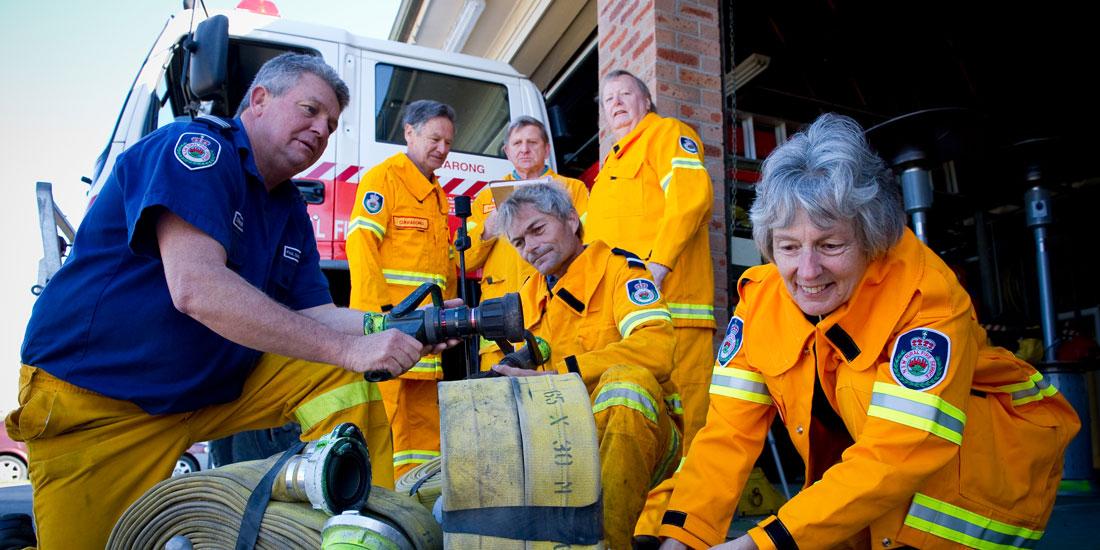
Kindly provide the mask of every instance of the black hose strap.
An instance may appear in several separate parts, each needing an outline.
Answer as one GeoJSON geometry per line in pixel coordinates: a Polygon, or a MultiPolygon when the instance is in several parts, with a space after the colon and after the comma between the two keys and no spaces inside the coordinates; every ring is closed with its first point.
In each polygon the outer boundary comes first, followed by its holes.
{"type": "Polygon", "coordinates": [[[262,519],[270,501],[274,478],[290,458],[300,452],[305,447],[305,442],[299,441],[288,449],[262,478],[251,494],[243,512],[241,525],[235,547],[236,550],[253,550],[257,541],[262,519]]]}

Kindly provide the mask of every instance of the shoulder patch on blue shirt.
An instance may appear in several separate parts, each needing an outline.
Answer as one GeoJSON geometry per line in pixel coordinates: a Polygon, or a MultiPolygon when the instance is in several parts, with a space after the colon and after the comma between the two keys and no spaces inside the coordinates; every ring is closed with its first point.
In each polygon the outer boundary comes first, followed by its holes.
{"type": "Polygon", "coordinates": [[[691,154],[698,154],[698,146],[694,140],[686,136],[681,136],[679,139],[679,143],[682,149],[691,154]]]}
{"type": "Polygon", "coordinates": [[[384,197],[379,193],[371,191],[365,194],[363,198],[363,205],[365,210],[370,214],[376,214],[380,212],[384,204],[384,197]]]}
{"type": "Polygon", "coordinates": [[[194,132],[185,132],[180,135],[174,150],[174,157],[186,168],[193,171],[208,168],[216,164],[220,153],[220,143],[215,139],[205,134],[194,132]]]}
{"type": "Polygon", "coordinates": [[[640,306],[648,305],[654,303],[661,297],[655,285],[650,279],[631,279],[626,284],[626,288],[629,300],[633,303],[640,306]]]}
{"type": "Polygon", "coordinates": [[[733,316],[728,324],[726,334],[718,351],[717,360],[720,366],[726,367],[730,361],[734,358],[741,348],[743,340],[743,320],[737,316],[733,316]]]}
{"type": "Polygon", "coordinates": [[[941,332],[927,327],[922,327],[905,332],[896,339],[891,358],[891,373],[896,382],[906,388],[923,391],[933,388],[945,379],[950,359],[950,338],[941,332]]]}

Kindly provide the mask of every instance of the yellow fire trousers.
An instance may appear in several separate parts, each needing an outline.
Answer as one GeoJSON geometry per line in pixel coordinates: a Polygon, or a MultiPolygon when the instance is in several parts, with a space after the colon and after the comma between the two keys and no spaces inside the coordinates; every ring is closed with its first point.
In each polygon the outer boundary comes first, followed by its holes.
{"type": "Polygon", "coordinates": [[[673,473],[680,460],[680,431],[666,407],[661,387],[649,371],[639,367],[619,365],[610,368],[602,375],[592,395],[593,409],[599,441],[603,502],[604,533],[610,549],[629,549],[636,524],[645,504],[648,491],[673,473]]]}
{"type": "Polygon", "coordinates": [[[430,461],[440,456],[440,421],[438,401],[438,380],[427,380],[407,378],[398,378],[378,384],[380,389],[393,436],[393,469],[396,480],[417,466],[430,461]]]}
{"type": "Polygon", "coordinates": [[[20,370],[19,407],[6,418],[8,434],[28,444],[39,548],[48,550],[103,549],[113,526],[128,506],[156,483],[170,476],[178,458],[193,442],[217,439],[242,431],[278,427],[293,419],[302,425],[302,440],[321,438],[339,423],[354,422],[365,433],[372,459],[374,484],[393,488],[392,440],[378,389],[360,375],[332,366],[265,354],[246,381],[241,396],[234,401],[191,412],[152,416],[129,401],[116,400],[66,383],[37,368],[24,365],[20,370]]]}
{"type": "Polygon", "coordinates": [[[674,332],[675,338],[674,365],[670,378],[679,390],[682,402],[684,423],[683,455],[686,455],[695,434],[704,426],[709,405],[709,390],[714,363],[713,344],[713,330],[709,328],[691,327],[675,327],[674,332]]]}

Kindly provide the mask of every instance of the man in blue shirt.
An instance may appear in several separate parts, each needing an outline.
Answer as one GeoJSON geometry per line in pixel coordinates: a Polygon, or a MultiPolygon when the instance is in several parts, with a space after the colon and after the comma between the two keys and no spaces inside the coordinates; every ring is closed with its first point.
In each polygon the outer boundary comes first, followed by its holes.
{"type": "MultiPolygon", "coordinates": [[[[362,312],[334,307],[324,278],[305,206],[290,178],[319,160],[349,98],[348,88],[321,58],[287,53],[263,65],[232,122],[206,116],[159,129],[123,152],[78,232],[70,259],[48,284],[35,305],[23,344],[19,408],[7,417],[7,432],[28,443],[39,545],[45,548],[103,548],[114,523],[130,503],[172,472],[177,457],[194,441],[220,438],[239,431],[300,422],[305,440],[318,438],[340,422],[353,421],[367,434],[372,455],[384,457],[393,449],[377,389],[360,374],[381,369],[400,376],[431,349],[395,330],[364,337],[362,312]]],[[[393,482],[384,470],[390,459],[374,460],[376,483],[393,482]]]]}

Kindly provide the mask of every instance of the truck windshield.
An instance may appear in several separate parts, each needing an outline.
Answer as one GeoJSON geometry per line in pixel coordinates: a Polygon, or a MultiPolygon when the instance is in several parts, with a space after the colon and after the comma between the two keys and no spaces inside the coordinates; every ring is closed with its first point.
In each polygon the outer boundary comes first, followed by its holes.
{"type": "Polygon", "coordinates": [[[375,68],[376,141],[405,145],[402,117],[405,105],[419,99],[432,99],[449,104],[456,112],[456,133],[452,150],[457,152],[504,158],[501,146],[510,115],[507,89],[505,85],[380,63],[375,68]]]}

